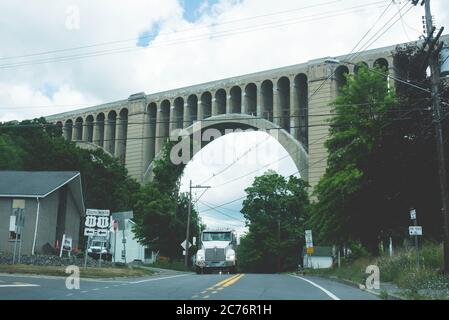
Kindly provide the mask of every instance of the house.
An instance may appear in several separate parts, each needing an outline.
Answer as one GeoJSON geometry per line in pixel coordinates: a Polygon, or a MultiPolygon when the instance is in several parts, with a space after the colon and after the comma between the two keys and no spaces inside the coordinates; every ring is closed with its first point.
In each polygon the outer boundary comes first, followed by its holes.
{"type": "Polygon", "coordinates": [[[332,247],[320,246],[315,246],[313,252],[311,255],[306,254],[306,250],[304,247],[303,264],[304,268],[320,269],[323,268],[332,268],[334,259],[333,256],[333,252],[332,247]]]}
{"type": "Polygon", "coordinates": [[[118,230],[110,235],[111,250],[113,257],[114,262],[130,263],[136,260],[144,262],[147,262],[145,258],[146,247],[139,243],[137,239],[135,239],[135,234],[132,228],[136,224],[130,219],[124,219],[123,226],[119,226],[118,230]]]}
{"type": "Polygon", "coordinates": [[[69,171],[0,171],[0,251],[12,253],[16,247],[20,247],[21,254],[32,255],[45,252],[44,248],[55,247],[56,243],[61,244],[64,234],[72,239],[72,248],[78,248],[81,217],[84,215],[85,210],[80,173],[69,171]]]}

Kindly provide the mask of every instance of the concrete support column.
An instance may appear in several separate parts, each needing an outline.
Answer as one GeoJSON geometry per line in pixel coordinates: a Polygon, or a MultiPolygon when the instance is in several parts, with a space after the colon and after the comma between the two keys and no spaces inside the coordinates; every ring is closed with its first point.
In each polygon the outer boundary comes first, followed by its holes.
{"type": "Polygon", "coordinates": [[[233,113],[232,107],[233,103],[233,102],[231,94],[230,94],[226,96],[226,114],[230,114],[233,113]]]}
{"type": "Polygon", "coordinates": [[[69,133],[69,129],[68,129],[66,124],[64,124],[63,127],[63,135],[64,139],[68,141],[70,136],[69,133]]]}
{"type": "Polygon", "coordinates": [[[167,139],[168,139],[167,132],[168,131],[166,127],[167,126],[165,118],[160,105],[159,104],[157,111],[156,124],[156,128],[155,149],[155,154],[158,154],[167,139]]]}
{"type": "Polygon", "coordinates": [[[171,103],[170,109],[169,124],[169,134],[176,128],[177,120],[178,122],[177,115],[175,113],[175,106],[171,103]]]}
{"type": "Polygon", "coordinates": [[[126,143],[125,166],[128,171],[130,176],[134,178],[139,182],[142,182],[143,172],[143,162],[144,138],[143,140],[144,130],[146,99],[140,99],[128,103],[127,107],[128,111],[128,123],[133,123],[127,128],[126,137],[126,143]]]}
{"type": "Polygon", "coordinates": [[[99,146],[102,146],[101,141],[101,136],[100,138],[101,132],[101,125],[95,118],[93,125],[93,143],[99,146]]]}
{"type": "Polygon", "coordinates": [[[262,102],[261,88],[261,84],[259,84],[258,86],[257,84],[256,101],[257,117],[261,118],[263,117],[262,102]]]}
{"type": "Polygon", "coordinates": [[[124,163],[125,147],[124,149],[125,143],[124,129],[123,127],[126,123],[126,121],[124,121],[118,117],[116,120],[115,142],[115,148],[114,146],[115,152],[114,156],[119,159],[120,163],[124,163]]]}
{"type": "Polygon", "coordinates": [[[299,107],[298,100],[297,89],[295,85],[294,80],[290,80],[290,133],[295,139],[299,139],[299,111],[298,113],[299,107]]]}
{"type": "Polygon", "coordinates": [[[185,104],[184,102],[183,115],[183,128],[187,128],[190,124],[191,121],[190,116],[190,110],[191,106],[189,106],[187,102],[185,104]]]}
{"type": "Polygon", "coordinates": [[[204,106],[201,100],[201,99],[198,100],[197,109],[197,120],[199,121],[203,119],[204,117],[204,106]]]}
{"type": "Polygon", "coordinates": [[[114,155],[115,139],[115,121],[113,121],[109,119],[105,120],[104,149],[108,152],[114,155]]]}
{"type": "Polygon", "coordinates": [[[212,111],[212,116],[214,116],[218,115],[218,102],[216,98],[214,96],[212,99],[212,109],[211,107],[212,111]]]}
{"type": "Polygon", "coordinates": [[[276,85],[273,85],[273,122],[278,125],[281,126],[282,122],[282,112],[281,108],[280,95],[278,89],[276,85]]]}
{"type": "Polygon", "coordinates": [[[89,127],[87,121],[83,121],[82,126],[83,130],[82,128],[82,141],[87,142],[88,140],[89,127]]]}
{"type": "Polygon", "coordinates": [[[144,140],[144,172],[155,156],[156,130],[156,119],[151,118],[150,112],[145,114],[144,140]]]}
{"type": "Polygon", "coordinates": [[[241,104],[242,102],[241,109],[241,113],[243,114],[247,114],[248,112],[248,101],[247,96],[244,88],[242,91],[241,104]]]}

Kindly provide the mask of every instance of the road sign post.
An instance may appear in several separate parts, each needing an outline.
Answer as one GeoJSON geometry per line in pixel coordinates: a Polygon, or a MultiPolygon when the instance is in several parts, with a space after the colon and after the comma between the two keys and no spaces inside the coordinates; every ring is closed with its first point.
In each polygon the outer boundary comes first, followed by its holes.
{"type": "Polygon", "coordinates": [[[85,222],[84,235],[88,237],[87,245],[85,251],[85,267],[87,267],[87,262],[88,250],[93,240],[93,237],[100,237],[100,243],[99,266],[101,267],[102,252],[103,248],[103,244],[108,243],[109,230],[111,221],[110,216],[110,210],[106,209],[86,209],[86,215],[85,222]]]}
{"type": "Polygon", "coordinates": [[[410,213],[410,219],[414,221],[414,225],[413,226],[409,226],[409,235],[415,237],[415,241],[416,261],[416,265],[418,271],[420,267],[419,256],[419,249],[418,236],[422,236],[422,227],[417,225],[417,221],[416,210],[411,208],[410,213]]]}
{"type": "Polygon", "coordinates": [[[306,244],[307,262],[307,267],[311,268],[313,267],[311,263],[312,259],[311,258],[312,253],[313,255],[314,250],[313,243],[312,230],[305,230],[305,240],[306,244]]]}

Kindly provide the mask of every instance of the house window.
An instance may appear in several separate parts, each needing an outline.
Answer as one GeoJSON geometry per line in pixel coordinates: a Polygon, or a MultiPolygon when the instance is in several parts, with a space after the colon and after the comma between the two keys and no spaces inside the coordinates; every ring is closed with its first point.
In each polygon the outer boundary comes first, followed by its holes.
{"type": "Polygon", "coordinates": [[[9,234],[9,240],[20,240],[20,234],[18,234],[14,231],[10,231],[9,234]]]}
{"type": "Polygon", "coordinates": [[[13,199],[12,204],[12,213],[10,217],[9,230],[9,240],[20,240],[23,227],[24,227],[24,215],[25,201],[22,199],[13,199]]]}

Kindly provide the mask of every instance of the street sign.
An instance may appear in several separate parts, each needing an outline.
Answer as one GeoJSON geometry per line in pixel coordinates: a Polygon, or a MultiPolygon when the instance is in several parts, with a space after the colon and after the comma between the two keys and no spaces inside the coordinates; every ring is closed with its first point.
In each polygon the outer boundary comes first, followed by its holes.
{"type": "Polygon", "coordinates": [[[307,254],[309,255],[313,254],[314,250],[314,248],[312,247],[308,247],[306,250],[307,254]]]}
{"type": "Polygon", "coordinates": [[[70,256],[70,252],[72,251],[72,246],[73,240],[72,242],[72,237],[68,236],[67,237],[64,233],[63,236],[60,251],[60,257],[62,257],[63,251],[67,251],[69,256],[70,256]]]}
{"type": "MultiPolygon", "coordinates": [[[[186,240],[184,240],[181,244],[181,245],[185,251],[186,247],[186,240]]],[[[190,248],[192,245],[190,242],[188,246],[190,248]]]]}
{"type": "Polygon", "coordinates": [[[84,234],[86,236],[94,236],[107,237],[111,223],[111,220],[109,216],[110,212],[109,210],[90,209],[86,209],[85,225],[84,234]]]}
{"type": "Polygon", "coordinates": [[[110,210],[108,209],[102,210],[104,209],[86,209],[86,215],[93,216],[108,216],[108,218],[110,214],[110,210]]]}
{"type": "Polygon", "coordinates": [[[133,217],[133,211],[127,211],[123,212],[115,212],[111,214],[113,220],[117,221],[118,226],[118,230],[122,230],[121,231],[126,229],[126,223],[125,223],[127,219],[132,219],[133,217]]]}
{"type": "Polygon", "coordinates": [[[419,236],[417,235],[421,236],[422,234],[422,226],[409,226],[409,235],[412,236],[419,236]]]}
{"type": "Polygon", "coordinates": [[[414,209],[413,208],[410,212],[410,219],[412,220],[416,220],[416,210],[414,209]]]}
{"type": "Polygon", "coordinates": [[[124,212],[116,212],[112,213],[112,217],[114,220],[118,220],[131,219],[133,218],[133,211],[126,211],[124,212]]]}
{"type": "Polygon", "coordinates": [[[313,246],[312,230],[305,230],[305,237],[306,247],[308,248],[312,248],[313,246]]]}

